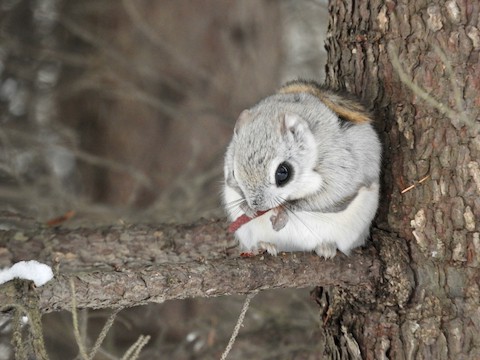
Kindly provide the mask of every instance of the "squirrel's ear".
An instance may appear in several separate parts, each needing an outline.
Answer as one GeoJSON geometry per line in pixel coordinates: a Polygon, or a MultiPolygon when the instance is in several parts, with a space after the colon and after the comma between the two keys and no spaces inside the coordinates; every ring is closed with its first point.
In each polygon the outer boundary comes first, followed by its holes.
{"type": "Polygon", "coordinates": [[[290,134],[294,135],[302,133],[308,125],[306,123],[299,115],[291,113],[286,113],[283,118],[282,128],[282,132],[285,136],[285,134],[290,134]]]}
{"type": "Polygon", "coordinates": [[[248,111],[250,110],[244,110],[239,116],[236,122],[234,129],[234,134],[237,135],[243,126],[247,123],[251,121],[252,117],[250,112],[248,111]]]}

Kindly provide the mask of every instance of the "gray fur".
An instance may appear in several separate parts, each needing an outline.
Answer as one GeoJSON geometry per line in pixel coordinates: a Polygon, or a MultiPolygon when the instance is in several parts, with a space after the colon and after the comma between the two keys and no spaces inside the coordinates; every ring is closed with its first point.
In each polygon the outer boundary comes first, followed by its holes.
{"type": "Polygon", "coordinates": [[[282,146],[282,141],[277,132],[278,125],[274,120],[286,112],[298,114],[307,122],[316,139],[318,148],[316,171],[324,178],[324,183],[317,193],[307,198],[290,201],[292,206],[306,210],[319,211],[333,209],[343,209],[354,197],[360,187],[369,185],[373,182],[379,182],[381,147],[377,136],[371,124],[354,124],[348,127],[342,126],[342,121],[317,98],[309,94],[283,94],[268,97],[249,110],[253,118],[251,122],[246,124],[232,140],[227,150],[225,168],[227,183],[236,188],[241,182],[244,195],[255,197],[258,203],[264,202],[262,190],[268,180],[268,163],[276,156],[286,157],[290,155],[289,150],[282,146]],[[231,173],[235,162],[240,171],[234,180],[231,173]]]}
{"type": "MultiPolygon", "coordinates": [[[[353,122],[348,126],[316,97],[307,93],[297,94],[278,94],[268,97],[241,115],[241,120],[237,124],[234,135],[225,155],[225,186],[234,190],[245,200],[241,206],[242,211],[251,217],[256,211],[271,209],[284,204],[290,212],[307,211],[318,213],[332,213],[344,211],[355,199],[360,189],[369,188],[372,183],[379,183],[381,152],[381,146],[377,135],[370,123],[357,124],[353,122]],[[271,181],[272,162],[280,160],[292,162],[294,173],[291,183],[285,187],[289,194],[287,200],[273,196],[271,191],[277,191],[271,181]],[[295,188],[297,179],[310,172],[323,180],[317,188],[309,190],[307,195],[296,197],[295,193],[301,189],[295,188]],[[283,127],[285,114],[293,114],[301,119],[298,129],[286,136],[283,127]],[[316,154],[308,154],[308,147],[305,142],[312,134],[316,148],[316,154]],[[312,169],[302,162],[309,156],[315,159],[312,169]]],[[[335,244],[336,239],[325,239],[323,243],[319,242],[319,255],[332,256],[331,251],[321,250],[330,243],[335,244]]],[[[357,247],[363,243],[365,234],[359,234],[357,247]]],[[[230,211],[230,218],[234,220],[233,212],[230,211]]],[[[368,228],[360,231],[368,233],[368,228]]]]}

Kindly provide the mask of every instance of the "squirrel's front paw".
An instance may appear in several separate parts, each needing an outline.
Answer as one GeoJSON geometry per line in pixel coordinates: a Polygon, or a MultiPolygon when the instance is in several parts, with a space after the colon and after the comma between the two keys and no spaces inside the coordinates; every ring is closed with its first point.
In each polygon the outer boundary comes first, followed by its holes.
{"type": "Polygon", "coordinates": [[[260,252],[266,251],[268,253],[273,256],[277,256],[278,252],[277,247],[275,244],[267,242],[259,242],[258,244],[258,248],[260,252]]]}
{"type": "Polygon", "coordinates": [[[288,215],[286,211],[283,207],[279,207],[275,209],[273,215],[271,215],[270,220],[272,224],[272,228],[276,231],[278,232],[279,231],[285,227],[288,221],[288,215]]]}

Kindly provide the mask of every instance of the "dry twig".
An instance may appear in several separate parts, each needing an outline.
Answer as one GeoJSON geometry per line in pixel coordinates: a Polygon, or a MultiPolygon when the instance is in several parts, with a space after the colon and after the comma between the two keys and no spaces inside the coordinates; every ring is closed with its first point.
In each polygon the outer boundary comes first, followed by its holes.
{"type": "Polygon", "coordinates": [[[411,190],[417,186],[421,184],[430,178],[430,175],[428,175],[426,176],[414,184],[411,185],[401,191],[401,194],[403,194],[411,190]]]}
{"type": "Polygon", "coordinates": [[[251,300],[256,296],[258,292],[253,292],[249,294],[248,294],[246,298],[236,324],[233,331],[226,348],[225,349],[221,357],[221,360],[225,360],[226,359],[234,344],[239,332],[240,328],[243,324],[244,319],[247,311],[249,307],[251,300]]]}

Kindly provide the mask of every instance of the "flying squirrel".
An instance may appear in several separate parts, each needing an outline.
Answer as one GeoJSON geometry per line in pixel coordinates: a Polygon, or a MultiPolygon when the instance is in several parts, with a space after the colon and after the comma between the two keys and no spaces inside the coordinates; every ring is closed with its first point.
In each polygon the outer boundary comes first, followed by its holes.
{"type": "Polygon", "coordinates": [[[381,153],[380,142],[372,124],[373,120],[369,112],[354,98],[328,89],[312,81],[298,80],[286,83],[274,94],[241,113],[235,124],[234,133],[225,155],[223,201],[237,239],[243,252],[253,254],[266,251],[273,255],[283,251],[313,251],[326,258],[334,257],[337,249],[348,255],[353,248],[363,245],[369,234],[370,226],[378,208],[381,153]]]}

